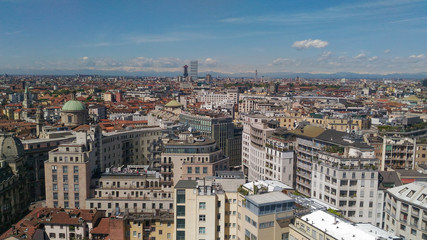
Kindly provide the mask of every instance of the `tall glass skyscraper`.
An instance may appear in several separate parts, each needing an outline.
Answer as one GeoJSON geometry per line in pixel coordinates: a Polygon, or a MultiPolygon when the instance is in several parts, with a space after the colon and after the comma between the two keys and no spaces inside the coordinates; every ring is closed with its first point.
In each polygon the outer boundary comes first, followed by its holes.
{"type": "Polygon", "coordinates": [[[194,81],[198,79],[198,62],[196,59],[195,61],[191,61],[190,64],[190,76],[192,81],[194,81]]]}

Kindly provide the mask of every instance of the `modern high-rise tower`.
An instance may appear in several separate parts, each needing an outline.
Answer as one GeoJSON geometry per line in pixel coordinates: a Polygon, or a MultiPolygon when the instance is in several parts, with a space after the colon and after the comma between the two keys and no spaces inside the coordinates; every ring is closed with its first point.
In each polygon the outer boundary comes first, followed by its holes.
{"type": "Polygon", "coordinates": [[[188,66],[186,65],[183,66],[184,70],[183,77],[186,78],[188,77],[188,66]]]}
{"type": "Polygon", "coordinates": [[[194,81],[198,79],[198,62],[196,59],[195,61],[191,61],[190,64],[190,76],[192,81],[194,81]]]}

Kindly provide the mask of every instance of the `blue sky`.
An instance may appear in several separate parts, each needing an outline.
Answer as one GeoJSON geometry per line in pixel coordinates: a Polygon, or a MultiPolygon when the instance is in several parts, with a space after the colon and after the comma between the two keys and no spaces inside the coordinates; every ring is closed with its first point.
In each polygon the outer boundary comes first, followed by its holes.
{"type": "Polygon", "coordinates": [[[114,1],[104,0],[100,1],[58,0],[53,1],[19,0],[0,0],[0,72],[19,72],[25,70],[79,70],[83,69],[136,72],[141,71],[180,71],[183,65],[194,59],[199,59],[199,70],[232,73],[252,71],[256,69],[260,72],[300,72],[323,73],[344,72],[371,73],[406,73],[427,72],[427,0],[417,0],[322,1],[314,0],[286,1],[194,0],[182,1],[164,0],[114,1]]]}

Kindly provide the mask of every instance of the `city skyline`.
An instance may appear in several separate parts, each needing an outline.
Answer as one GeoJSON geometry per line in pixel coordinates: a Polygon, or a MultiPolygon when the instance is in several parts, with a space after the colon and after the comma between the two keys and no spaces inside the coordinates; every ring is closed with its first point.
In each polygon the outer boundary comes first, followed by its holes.
{"type": "Polygon", "coordinates": [[[141,72],[182,72],[182,66],[193,60],[199,60],[199,72],[215,72],[229,74],[253,72],[257,69],[260,73],[279,72],[331,73],[348,72],[370,74],[409,73],[425,72],[427,48],[424,43],[427,39],[427,17],[424,12],[427,2],[418,0],[386,1],[353,1],[349,2],[331,1],[320,3],[315,1],[293,2],[261,2],[221,1],[209,2],[189,1],[171,2],[167,1],[114,3],[109,1],[98,2],[36,1],[0,0],[0,73],[20,74],[43,71],[44,73],[89,71],[134,73],[141,72]]]}

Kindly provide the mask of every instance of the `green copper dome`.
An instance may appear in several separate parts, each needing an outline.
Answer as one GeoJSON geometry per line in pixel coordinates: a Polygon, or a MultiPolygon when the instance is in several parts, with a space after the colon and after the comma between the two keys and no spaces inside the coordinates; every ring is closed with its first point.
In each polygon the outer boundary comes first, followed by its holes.
{"type": "Polygon", "coordinates": [[[81,111],[86,109],[85,105],[79,101],[75,100],[70,100],[63,105],[62,110],[63,111],[81,111]]]}
{"type": "Polygon", "coordinates": [[[173,100],[169,102],[164,106],[167,107],[173,107],[171,108],[177,107],[181,107],[182,105],[182,104],[175,100],[173,100]]]}

